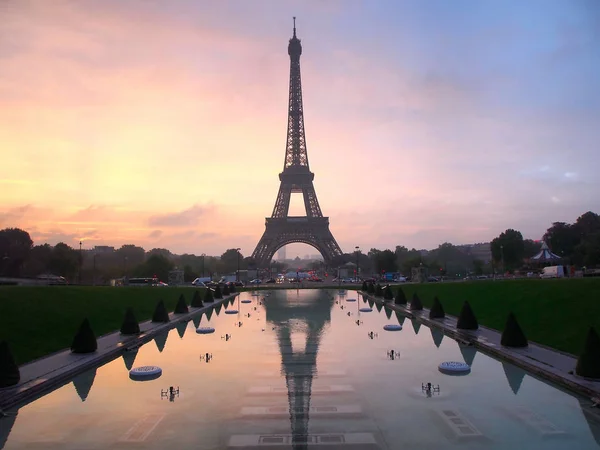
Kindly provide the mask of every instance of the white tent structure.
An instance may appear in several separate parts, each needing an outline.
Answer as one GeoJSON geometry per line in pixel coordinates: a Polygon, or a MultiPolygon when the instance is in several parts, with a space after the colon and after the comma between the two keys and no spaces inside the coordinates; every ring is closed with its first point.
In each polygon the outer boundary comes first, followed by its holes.
{"type": "Polygon", "coordinates": [[[551,251],[545,241],[543,241],[540,252],[534,256],[530,258],[530,262],[559,262],[562,258],[551,251]]]}

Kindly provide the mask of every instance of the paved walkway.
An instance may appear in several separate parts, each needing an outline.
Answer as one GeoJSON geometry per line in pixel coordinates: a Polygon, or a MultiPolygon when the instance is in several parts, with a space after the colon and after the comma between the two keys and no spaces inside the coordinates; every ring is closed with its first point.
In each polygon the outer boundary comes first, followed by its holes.
{"type": "Polygon", "coordinates": [[[189,307],[189,314],[169,314],[170,322],[166,323],[155,323],[148,321],[140,323],[141,335],[127,336],[114,332],[97,338],[98,348],[96,352],[87,354],[76,354],[66,349],[20,366],[20,383],[15,386],[0,389],[0,411],[35,398],[71,380],[73,376],[86,370],[100,365],[115,358],[128,349],[137,347],[149,341],[155,336],[174,328],[180,322],[187,322],[199,314],[235,297],[239,293],[234,293],[212,303],[207,303],[201,308],[195,308],[189,307]]]}
{"type": "Polygon", "coordinates": [[[458,341],[477,348],[500,359],[506,360],[530,372],[587,396],[592,397],[600,397],[600,381],[593,381],[574,375],[577,359],[569,354],[560,352],[530,341],[527,348],[509,348],[501,345],[501,333],[496,330],[481,326],[476,331],[456,330],[457,318],[448,315],[443,319],[429,319],[429,310],[411,311],[408,305],[396,305],[393,300],[385,302],[382,298],[359,291],[363,297],[384,305],[387,308],[401,312],[409,318],[414,318],[428,326],[441,329],[449,336],[458,341]]]}

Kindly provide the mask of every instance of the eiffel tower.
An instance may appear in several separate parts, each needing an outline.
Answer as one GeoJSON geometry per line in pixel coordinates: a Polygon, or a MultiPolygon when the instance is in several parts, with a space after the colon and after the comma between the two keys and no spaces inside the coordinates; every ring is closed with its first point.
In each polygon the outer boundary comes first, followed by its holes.
{"type": "Polygon", "coordinates": [[[296,36],[295,16],[294,19],[293,38],[289,40],[288,51],[290,58],[290,74],[288,120],[286,151],[283,171],[279,175],[280,187],[271,217],[266,219],[266,229],[252,255],[258,267],[266,267],[277,250],[290,243],[304,243],[312,246],[320,252],[327,265],[334,257],[343,254],[329,228],[329,217],[324,217],[319,205],[313,183],[314,173],[310,172],[307,154],[304,125],[300,65],[300,56],[302,52],[301,42],[296,36]],[[306,216],[288,217],[291,193],[303,193],[306,216]]]}
{"type": "Polygon", "coordinates": [[[264,299],[267,322],[272,323],[275,328],[282,361],[282,365],[288,391],[288,399],[293,450],[303,450],[309,448],[310,441],[309,434],[309,416],[313,376],[317,366],[316,362],[321,338],[324,328],[331,319],[331,310],[333,306],[333,297],[326,299],[309,297],[318,296],[318,291],[303,291],[302,304],[291,306],[285,301],[292,291],[281,291],[264,299]],[[291,328],[297,328],[300,322],[306,327],[305,351],[292,351],[291,328]]]}

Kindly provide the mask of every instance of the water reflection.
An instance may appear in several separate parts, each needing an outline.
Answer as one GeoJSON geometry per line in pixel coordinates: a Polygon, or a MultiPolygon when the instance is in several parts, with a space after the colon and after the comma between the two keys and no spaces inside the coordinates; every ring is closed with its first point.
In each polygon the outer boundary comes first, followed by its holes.
{"type": "Polygon", "coordinates": [[[507,380],[514,394],[517,395],[518,393],[526,373],[523,369],[507,362],[502,361],[503,369],[507,380]]]}
{"type": "Polygon", "coordinates": [[[290,291],[281,292],[264,299],[267,322],[271,324],[276,332],[279,349],[288,392],[288,398],[293,450],[308,449],[309,415],[312,383],[316,368],[316,363],[320,341],[325,327],[331,320],[331,310],[334,304],[334,297],[322,295],[319,291],[304,291],[300,294],[290,291]],[[292,344],[292,334],[301,332],[305,333],[304,349],[300,351],[294,351],[292,344]]]}
{"type": "Polygon", "coordinates": [[[201,326],[200,325],[200,324],[203,313],[200,313],[192,319],[194,326],[196,329],[201,326]]]}
{"type": "Polygon", "coordinates": [[[72,382],[82,402],[85,402],[89,394],[93,384],[96,376],[97,368],[93,369],[85,372],[78,375],[73,378],[72,382]]]}
{"type": "Polygon", "coordinates": [[[590,402],[585,401],[579,398],[578,399],[579,404],[585,419],[592,435],[597,445],[600,447],[600,412],[593,411],[590,402]]]}
{"type": "Polygon", "coordinates": [[[392,315],[392,310],[389,308],[385,308],[385,313],[387,318],[390,319],[391,319],[392,315]]]}
{"type": "Polygon", "coordinates": [[[122,355],[122,358],[128,371],[132,369],[135,362],[136,357],[138,353],[137,349],[129,351],[124,351],[122,355]]]}
{"type": "Polygon", "coordinates": [[[439,348],[441,344],[444,337],[444,334],[442,330],[438,328],[432,327],[431,329],[430,327],[431,334],[433,341],[437,348],[439,348]]]}
{"type": "Polygon", "coordinates": [[[477,350],[474,346],[461,344],[459,342],[459,348],[465,362],[467,365],[472,366],[476,353],[477,355],[477,350]]]}
{"type": "Polygon", "coordinates": [[[154,341],[160,353],[162,353],[166,345],[167,340],[169,332],[165,332],[156,336],[154,339],[154,341]]]}
{"type": "Polygon", "coordinates": [[[177,332],[181,339],[183,339],[184,336],[187,328],[188,322],[186,321],[181,322],[177,323],[176,328],[177,332]]]}
{"type": "Polygon", "coordinates": [[[214,308],[215,310],[216,316],[218,317],[222,309],[222,304],[220,303],[214,308]]]}
{"type": "Polygon", "coordinates": [[[0,415],[0,450],[4,448],[18,415],[18,411],[7,413],[5,416],[0,415]]]}
{"type": "Polygon", "coordinates": [[[395,314],[399,325],[403,326],[404,323],[406,318],[403,314],[398,311],[396,311],[395,314]]]}
{"type": "Polygon", "coordinates": [[[411,321],[415,335],[418,335],[421,325],[421,324],[418,320],[414,319],[411,319],[411,321]]]}

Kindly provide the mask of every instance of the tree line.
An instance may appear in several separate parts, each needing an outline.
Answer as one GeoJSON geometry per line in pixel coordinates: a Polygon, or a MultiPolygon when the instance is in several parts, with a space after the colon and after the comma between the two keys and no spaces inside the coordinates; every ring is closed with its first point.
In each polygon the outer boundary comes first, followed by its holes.
{"type": "MultiPolygon", "coordinates": [[[[231,273],[237,270],[257,269],[252,257],[245,257],[236,249],[229,249],[219,256],[213,256],[189,254],[176,255],[163,248],[155,248],[148,251],[136,245],[127,244],[111,252],[95,252],[91,250],[74,248],[62,242],[52,246],[48,244],[35,245],[27,231],[17,228],[0,229],[0,275],[6,277],[36,277],[43,274],[50,274],[63,276],[72,282],[104,284],[109,279],[140,276],[156,276],[162,280],[168,280],[168,273],[176,267],[184,271],[185,281],[191,281],[197,277],[231,273]]],[[[412,267],[423,265],[429,268],[430,273],[449,276],[463,276],[469,273],[478,274],[531,269],[528,259],[540,251],[541,243],[523,237],[519,231],[509,228],[490,242],[491,259],[486,261],[467,251],[464,246],[456,246],[447,242],[428,252],[398,245],[394,250],[372,248],[366,253],[358,251],[337,256],[327,267],[323,262],[314,261],[301,268],[326,272],[348,263],[358,264],[361,276],[393,272],[399,272],[409,276],[412,267]]],[[[592,212],[586,212],[573,223],[555,222],[546,231],[543,238],[553,252],[562,257],[566,264],[591,267],[600,264],[600,216],[592,212]]],[[[287,270],[288,264],[271,261],[271,273],[279,273],[287,270]]],[[[304,263],[297,260],[296,265],[304,263]]]]}

